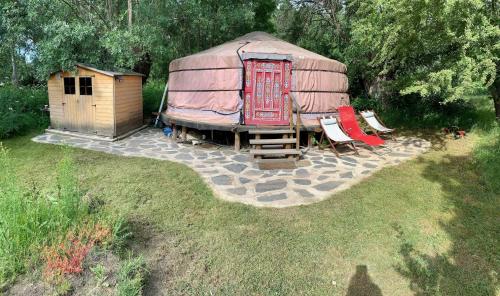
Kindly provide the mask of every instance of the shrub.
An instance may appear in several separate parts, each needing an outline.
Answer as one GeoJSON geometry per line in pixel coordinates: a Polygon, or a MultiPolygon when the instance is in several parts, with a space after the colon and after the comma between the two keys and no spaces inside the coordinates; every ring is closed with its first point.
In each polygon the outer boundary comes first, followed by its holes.
{"type": "Polygon", "coordinates": [[[359,111],[366,110],[379,110],[380,108],[379,103],[377,100],[370,98],[359,97],[355,97],[350,100],[350,104],[357,110],[359,111]]]}
{"type": "MultiPolygon", "coordinates": [[[[152,112],[157,112],[160,105],[164,90],[165,86],[165,82],[158,80],[150,80],[143,88],[143,110],[145,118],[151,118],[152,112]]],[[[167,103],[165,100],[164,105],[165,110],[167,103]]]]}
{"type": "Polygon", "coordinates": [[[83,262],[87,255],[93,247],[109,238],[111,232],[110,229],[100,224],[86,223],[75,232],[69,231],[59,244],[56,244],[46,247],[44,251],[44,255],[46,262],[44,273],[45,278],[49,280],[58,279],[67,274],[75,273],[79,273],[83,271],[83,262]]]}
{"type": "MultiPolygon", "coordinates": [[[[357,97],[351,99],[351,103],[357,110],[372,109],[376,110],[383,119],[386,124],[396,127],[419,128],[439,128],[456,126],[462,129],[469,129],[486,119],[481,118],[481,108],[473,104],[471,100],[459,100],[443,104],[439,98],[429,98],[425,100],[416,96],[398,96],[379,99],[357,97]]],[[[483,98],[475,100],[482,105],[487,104],[483,98]]],[[[488,117],[486,120],[492,120],[488,117]]]]}
{"type": "Polygon", "coordinates": [[[498,124],[484,135],[474,148],[474,158],[481,172],[484,181],[487,187],[497,194],[500,194],[500,127],[498,124]]]}
{"type": "Polygon", "coordinates": [[[34,128],[47,127],[49,122],[49,116],[42,113],[41,109],[48,104],[48,97],[46,87],[17,87],[10,85],[0,86],[0,138],[5,138],[24,133],[34,128]]]}
{"type": "Polygon", "coordinates": [[[41,252],[44,246],[53,244],[70,229],[81,223],[88,212],[86,204],[82,202],[74,170],[73,162],[67,153],[57,166],[57,181],[54,188],[47,192],[43,192],[35,186],[29,189],[23,188],[17,179],[10,162],[7,150],[0,146],[0,258],[0,284],[18,274],[24,272],[30,263],[38,261],[41,252]]]}

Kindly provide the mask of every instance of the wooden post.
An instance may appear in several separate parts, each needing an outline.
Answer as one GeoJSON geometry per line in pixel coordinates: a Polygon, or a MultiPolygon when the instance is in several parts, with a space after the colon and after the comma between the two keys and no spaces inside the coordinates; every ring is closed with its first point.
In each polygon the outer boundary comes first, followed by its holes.
{"type": "Polygon", "coordinates": [[[160,118],[161,118],[161,114],[163,107],[164,103],[168,88],[168,80],[167,82],[164,89],[163,95],[161,101],[160,108],[159,106],[158,114],[155,121],[154,127],[156,127],[160,118]]]}
{"type": "Polygon", "coordinates": [[[237,131],[235,131],[234,134],[235,138],[234,143],[234,148],[236,152],[239,152],[240,150],[240,133],[237,131]]]}
{"type": "Polygon", "coordinates": [[[301,122],[300,111],[300,107],[297,103],[296,108],[296,149],[299,150],[300,148],[300,138],[301,122]]]}
{"type": "MultiPolygon", "coordinates": [[[[285,145],[285,149],[291,149],[291,144],[285,144],[284,147],[285,145]]],[[[288,139],[289,137],[289,135],[287,134],[283,134],[282,138],[284,139],[288,139]]]]}
{"type": "MultiPolygon", "coordinates": [[[[262,149],[262,145],[258,144],[259,145],[255,145],[255,149],[259,149],[258,150],[262,149]]],[[[259,140],[260,138],[261,140],[261,136],[260,134],[256,134],[255,137],[255,139],[259,140]]],[[[256,157],[255,155],[255,158],[260,159],[263,157],[261,155],[257,155],[256,157]]]]}
{"type": "Polygon", "coordinates": [[[313,145],[313,141],[312,140],[314,136],[314,132],[309,132],[308,135],[308,146],[310,149],[313,145]]]}
{"type": "Polygon", "coordinates": [[[181,133],[181,137],[182,141],[186,141],[187,139],[187,128],[186,126],[182,126],[181,133]]]}
{"type": "Polygon", "coordinates": [[[177,139],[178,132],[176,124],[173,124],[172,131],[172,136],[174,140],[178,140],[177,139]]]}

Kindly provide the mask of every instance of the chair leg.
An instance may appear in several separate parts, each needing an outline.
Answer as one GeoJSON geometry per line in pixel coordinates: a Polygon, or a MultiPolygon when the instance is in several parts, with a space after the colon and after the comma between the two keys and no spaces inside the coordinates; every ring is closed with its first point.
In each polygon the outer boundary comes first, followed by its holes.
{"type": "Polygon", "coordinates": [[[335,147],[336,146],[332,145],[332,150],[336,156],[340,158],[340,155],[338,151],[335,147]]]}
{"type": "Polygon", "coordinates": [[[323,139],[325,134],[324,130],[321,135],[321,136],[318,146],[320,151],[321,150],[323,149],[323,139]]]}
{"type": "Polygon", "coordinates": [[[352,142],[350,143],[356,154],[359,155],[359,153],[356,146],[355,146],[354,142],[352,142]]]}
{"type": "Polygon", "coordinates": [[[328,136],[327,138],[328,140],[334,153],[335,153],[337,157],[341,157],[340,156],[336,148],[335,147],[335,143],[331,141],[331,140],[328,136]]]}

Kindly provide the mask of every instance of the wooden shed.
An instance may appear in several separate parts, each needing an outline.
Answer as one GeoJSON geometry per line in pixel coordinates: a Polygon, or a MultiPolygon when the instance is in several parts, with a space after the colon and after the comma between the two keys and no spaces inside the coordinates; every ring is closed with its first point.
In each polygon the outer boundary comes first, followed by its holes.
{"type": "Polygon", "coordinates": [[[48,83],[48,90],[50,109],[51,128],[59,130],[69,131],[115,138],[143,125],[142,75],[138,73],[125,71],[118,72],[101,70],[91,66],[77,63],[75,72],[62,71],[51,74],[48,83]]]}

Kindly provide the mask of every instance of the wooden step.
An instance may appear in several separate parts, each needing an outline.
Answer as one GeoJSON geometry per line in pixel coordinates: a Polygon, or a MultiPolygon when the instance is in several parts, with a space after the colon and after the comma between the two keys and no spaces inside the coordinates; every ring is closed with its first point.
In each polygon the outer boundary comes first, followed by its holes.
{"type": "Polygon", "coordinates": [[[300,150],[292,149],[251,149],[250,152],[250,154],[255,155],[301,155],[301,151],[300,150]]]}
{"type": "Polygon", "coordinates": [[[295,131],[291,129],[252,129],[248,131],[250,135],[251,134],[288,134],[295,133],[295,131]]]}
{"type": "MultiPolygon", "coordinates": [[[[265,145],[261,145],[260,149],[284,149],[283,144],[267,144],[265,145]]],[[[286,146],[285,149],[287,149],[286,146]]]]}
{"type": "Polygon", "coordinates": [[[276,139],[250,139],[250,144],[255,145],[278,144],[293,144],[297,141],[296,140],[295,138],[278,138],[276,139]]]}
{"type": "Polygon", "coordinates": [[[297,165],[295,159],[258,159],[257,162],[259,169],[264,170],[286,169],[293,169],[297,168],[297,165]]]}

